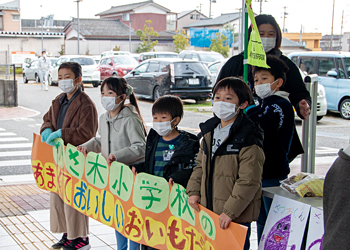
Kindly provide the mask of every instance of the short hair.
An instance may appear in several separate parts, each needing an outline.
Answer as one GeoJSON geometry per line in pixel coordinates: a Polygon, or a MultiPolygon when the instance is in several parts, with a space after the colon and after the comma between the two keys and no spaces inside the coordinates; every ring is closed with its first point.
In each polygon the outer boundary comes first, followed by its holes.
{"type": "Polygon", "coordinates": [[[275,80],[279,78],[282,78],[283,80],[283,85],[286,81],[286,73],[289,69],[287,65],[284,61],[277,57],[272,55],[267,55],[266,60],[267,65],[271,67],[270,68],[266,68],[255,66],[252,69],[253,76],[256,72],[263,71],[267,71],[269,72],[274,76],[275,80]]]}
{"type": "Polygon", "coordinates": [[[64,68],[69,69],[74,73],[76,79],[77,78],[82,76],[82,68],[80,64],[76,62],[66,62],[62,63],[59,67],[58,70],[59,72],[59,70],[64,68]]]}
{"type": "MultiPolygon", "coordinates": [[[[280,28],[274,17],[271,15],[263,14],[255,16],[255,19],[258,29],[260,25],[265,24],[269,24],[273,26],[275,30],[276,34],[276,43],[274,48],[277,49],[278,49],[281,47],[282,37],[281,29],[280,28]]],[[[250,39],[250,35],[252,30],[252,26],[250,26],[248,30],[248,40],[250,39]]]]}
{"type": "Polygon", "coordinates": [[[182,118],[183,116],[183,105],[181,100],[179,97],[170,95],[166,95],[157,99],[154,103],[152,107],[152,115],[154,115],[158,113],[169,113],[174,120],[175,117],[179,117],[182,118]]]}
{"type": "Polygon", "coordinates": [[[46,53],[46,51],[42,51],[42,55],[44,53],[46,53]]]}
{"type": "Polygon", "coordinates": [[[240,105],[246,101],[248,102],[248,105],[252,103],[252,95],[251,91],[249,87],[241,78],[235,77],[226,77],[218,82],[215,86],[213,90],[213,99],[215,95],[220,89],[224,89],[226,88],[235,92],[239,100],[239,105],[240,105]]]}

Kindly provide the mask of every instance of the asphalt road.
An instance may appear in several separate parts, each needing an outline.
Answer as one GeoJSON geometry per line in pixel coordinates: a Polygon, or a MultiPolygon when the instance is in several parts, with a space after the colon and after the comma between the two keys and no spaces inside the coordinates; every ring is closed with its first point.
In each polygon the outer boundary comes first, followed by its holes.
{"type": "MultiPolygon", "coordinates": [[[[32,143],[33,133],[38,133],[42,122],[42,118],[49,108],[52,100],[61,92],[59,88],[55,86],[49,86],[49,91],[41,91],[40,84],[32,82],[24,84],[22,79],[18,79],[18,98],[19,106],[34,110],[38,112],[35,116],[24,118],[4,120],[0,120],[0,171],[0,175],[13,175],[31,173],[30,158],[30,149],[24,145],[17,147],[13,145],[22,144],[28,144],[32,143]],[[1,138],[9,138],[6,134],[2,137],[1,133],[14,133],[16,138],[24,138],[28,140],[24,141],[18,141],[2,142],[1,138]],[[7,145],[12,144],[13,147],[7,145]]],[[[342,119],[338,113],[330,113],[317,123],[316,134],[316,173],[323,174],[326,172],[337,155],[338,150],[349,144],[350,132],[349,127],[350,121],[342,119]]],[[[198,124],[211,117],[211,115],[185,111],[184,117],[181,122],[179,127],[190,132],[195,133],[199,132],[198,124]]],[[[152,101],[144,100],[140,100],[139,105],[143,118],[148,128],[152,127],[152,118],[151,113],[152,101]]],[[[100,88],[93,88],[92,85],[85,85],[85,92],[95,101],[99,116],[105,111],[100,102],[100,88]]],[[[298,172],[300,169],[300,160],[296,159],[292,164],[293,169],[292,172],[298,172]]],[[[301,122],[297,120],[297,131],[301,137],[301,122]]]]}

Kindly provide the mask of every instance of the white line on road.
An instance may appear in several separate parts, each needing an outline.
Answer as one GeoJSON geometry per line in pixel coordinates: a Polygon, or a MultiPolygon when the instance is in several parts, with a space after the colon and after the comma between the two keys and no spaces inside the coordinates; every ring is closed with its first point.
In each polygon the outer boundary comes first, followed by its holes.
{"type": "Polygon", "coordinates": [[[17,134],[10,132],[2,132],[1,131],[0,136],[16,136],[17,134]]]}
{"type": "Polygon", "coordinates": [[[22,137],[18,137],[14,138],[0,138],[0,142],[4,142],[17,141],[28,141],[29,139],[22,137]]]}
{"type": "Polygon", "coordinates": [[[1,128],[0,127],[0,131],[7,131],[5,129],[1,128]]]}
{"type": "Polygon", "coordinates": [[[31,151],[7,151],[5,152],[0,152],[0,157],[18,156],[29,156],[31,155],[31,151]]]}
{"type": "Polygon", "coordinates": [[[27,165],[31,166],[31,160],[29,159],[25,159],[27,160],[14,160],[4,161],[0,161],[0,167],[9,166],[16,166],[27,165]]]}
{"type": "Polygon", "coordinates": [[[18,148],[30,148],[32,147],[32,143],[22,143],[20,144],[0,144],[0,149],[18,148]]]}

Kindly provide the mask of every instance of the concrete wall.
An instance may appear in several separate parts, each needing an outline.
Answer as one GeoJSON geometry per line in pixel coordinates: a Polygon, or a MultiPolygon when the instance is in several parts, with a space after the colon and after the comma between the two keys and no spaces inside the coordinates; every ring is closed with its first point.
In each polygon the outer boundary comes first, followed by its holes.
{"type": "Polygon", "coordinates": [[[1,10],[6,14],[2,16],[3,20],[3,24],[4,28],[3,31],[21,31],[21,23],[20,19],[15,21],[12,20],[12,14],[20,14],[20,12],[16,10],[1,10]]]}
{"type": "Polygon", "coordinates": [[[0,106],[12,106],[10,107],[18,106],[17,84],[17,80],[10,80],[0,79],[0,106]]]}
{"type": "MultiPolygon", "coordinates": [[[[39,36],[34,37],[28,36],[27,37],[23,36],[0,36],[0,51],[4,51],[9,49],[11,55],[11,51],[34,51],[36,55],[41,55],[41,37],[39,36]]],[[[59,52],[61,49],[61,45],[64,44],[64,37],[44,37],[43,42],[43,47],[46,51],[51,53],[52,56],[59,56],[59,52]]]]}

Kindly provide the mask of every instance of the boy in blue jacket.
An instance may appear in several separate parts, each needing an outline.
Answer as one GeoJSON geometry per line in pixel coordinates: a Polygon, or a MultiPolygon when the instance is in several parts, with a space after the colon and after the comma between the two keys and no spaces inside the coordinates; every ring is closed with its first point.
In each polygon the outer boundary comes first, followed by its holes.
{"type": "MultiPolygon", "coordinates": [[[[262,188],[266,187],[279,186],[281,181],[285,179],[290,172],[288,156],[295,127],[294,116],[294,110],[288,98],[288,93],[284,91],[280,91],[280,89],[286,81],[286,73],[288,69],[287,65],[280,59],[274,56],[267,55],[267,64],[271,68],[254,67],[252,72],[254,79],[254,86],[255,92],[261,99],[260,104],[256,107],[251,108],[247,110],[247,115],[253,120],[258,123],[264,131],[264,139],[263,143],[265,156],[265,162],[263,166],[262,188]]],[[[259,217],[257,222],[258,230],[258,242],[260,240],[269,210],[271,206],[272,200],[263,196],[259,217]]]]}

